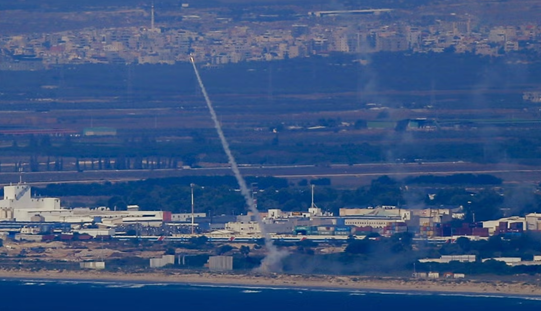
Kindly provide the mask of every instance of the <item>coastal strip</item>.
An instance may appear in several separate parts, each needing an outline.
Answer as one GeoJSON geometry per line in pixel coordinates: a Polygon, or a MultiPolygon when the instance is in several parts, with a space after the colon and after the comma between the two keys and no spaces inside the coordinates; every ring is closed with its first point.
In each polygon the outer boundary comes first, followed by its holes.
{"type": "Polygon", "coordinates": [[[197,285],[243,286],[252,287],[281,287],[319,289],[332,289],[354,291],[376,291],[442,293],[529,296],[541,297],[541,287],[537,285],[518,281],[509,282],[497,281],[492,282],[471,280],[433,280],[383,277],[310,275],[270,274],[234,274],[203,272],[197,273],[192,271],[186,272],[171,271],[155,272],[137,272],[133,273],[94,271],[40,270],[41,271],[0,269],[0,279],[17,279],[79,281],[98,281],[184,284],[197,285]]]}

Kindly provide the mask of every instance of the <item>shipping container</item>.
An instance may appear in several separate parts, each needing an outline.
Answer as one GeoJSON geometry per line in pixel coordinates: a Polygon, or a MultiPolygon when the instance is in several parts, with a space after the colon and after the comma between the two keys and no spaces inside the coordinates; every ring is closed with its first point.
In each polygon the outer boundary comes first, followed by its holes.
{"type": "Polygon", "coordinates": [[[488,228],[473,228],[472,231],[472,235],[477,236],[483,237],[487,237],[489,236],[489,232],[488,228]]]}
{"type": "Polygon", "coordinates": [[[61,234],[59,237],[60,240],[63,241],[71,241],[73,239],[73,235],[71,234],[61,234]]]}
{"type": "Polygon", "coordinates": [[[92,238],[92,236],[88,234],[82,234],[78,236],[77,239],[81,241],[85,241],[93,239],[92,238]]]}
{"type": "Polygon", "coordinates": [[[52,241],[56,238],[55,237],[54,235],[42,235],[41,238],[41,240],[45,242],[46,241],[52,241]]]}

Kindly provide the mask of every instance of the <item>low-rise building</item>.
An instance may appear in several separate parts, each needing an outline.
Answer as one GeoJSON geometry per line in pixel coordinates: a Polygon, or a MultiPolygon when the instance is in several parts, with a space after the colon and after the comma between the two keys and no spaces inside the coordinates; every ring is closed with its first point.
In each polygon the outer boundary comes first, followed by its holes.
{"type": "Polygon", "coordinates": [[[83,269],[101,270],[105,269],[105,262],[101,261],[97,262],[81,262],[80,264],[80,268],[83,269]]]}
{"type": "Polygon", "coordinates": [[[440,276],[439,272],[429,272],[428,274],[428,278],[435,279],[439,278],[440,276]]]}
{"type": "Polygon", "coordinates": [[[489,235],[506,234],[504,233],[512,232],[521,233],[526,226],[527,228],[527,222],[525,217],[511,216],[513,217],[508,217],[495,220],[491,220],[482,222],[484,228],[488,228],[489,232],[489,235]]]}
{"type": "Polygon", "coordinates": [[[233,257],[231,256],[210,256],[208,262],[208,266],[210,271],[229,271],[233,270],[233,257]]]}
{"type": "Polygon", "coordinates": [[[526,228],[526,230],[531,231],[541,231],[541,213],[530,213],[525,216],[526,228]]]}
{"type": "Polygon", "coordinates": [[[374,208],[340,208],[339,212],[339,216],[344,217],[377,217],[375,218],[386,217],[392,218],[398,217],[403,221],[410,220],[412,214],[410,210],[398,208],[395,206],[381,206],[374,208]]]}
{"type": "Polygon", "coordinates": [[[450,263],[451,261],[466,262],[475,262],[476,260],[476,255],[443,255],[439,258],[433,258],[419,259],[419,262],[424,263],[432,262],[437,263],[450,263]]]}
{"type": "Polygon", "coordinates": [[[497,257],[495,258],[486,258],[481,261],[485,262],[491,260],[500,261],[505,263],[508,265],[512,266],[517,264],[521,262],[523,260],[519,257],[497,257]]]}
{"type": "Polygon", "coordinates": [[[153,268],[160,268],[165,266],[171,264],[171,265],[175,263],[175,256],[173,255],[163,255],[162,257],[158,258],[151,258],[150,261],[150,267],[153,268]]]}

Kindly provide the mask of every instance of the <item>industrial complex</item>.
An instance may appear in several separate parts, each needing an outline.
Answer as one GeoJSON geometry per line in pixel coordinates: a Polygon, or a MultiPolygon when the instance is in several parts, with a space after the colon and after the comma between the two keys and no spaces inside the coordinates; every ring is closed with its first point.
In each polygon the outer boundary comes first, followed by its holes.
{"type": "Polygon", "coordinates": [[[142,210],[136,205],[129,205],[127,210],[117,210],[106,207],[88,208],[62,208],[60,199],[52,198],[32,197],[30,185],[22,183],[4,187],[4,196],[0,203],[0,232],[12,238],[35,241],[59,238],[68,239],[75,233],[80,236],[127,239],[132,238],[166,240],[187,239],[195,235],[204,235],[211,239],[229,241],[242,241],[260,239],[262,235],[261,225],[274,239],[297,241],[307,239],[320,240],[358,238],[369,236],[391,236],[396,233],[411,232],[419,239],[442,241],[452,240],[464,236],[474,239],[486,239],[490,236],[499,234],[510,235],[519,235],[525,231],[541,231],[541,214],[530,213],[524,217],[510,217],[494,220],[464,224],[459,229],[448,224],[454,219],[460,219],[464,216],[461,208],[421,209],[406,209],[394,206],[383,206],[364,208],[341,208],[338,215],[323,211],[313,202],[306,212],[286,212],[279,209],[269,209],[258,216],[251,213],[235,216],[215,216],[211,218],[204,213],[191,213],[175,214],[165,211],[152,211],[142,210]]]}

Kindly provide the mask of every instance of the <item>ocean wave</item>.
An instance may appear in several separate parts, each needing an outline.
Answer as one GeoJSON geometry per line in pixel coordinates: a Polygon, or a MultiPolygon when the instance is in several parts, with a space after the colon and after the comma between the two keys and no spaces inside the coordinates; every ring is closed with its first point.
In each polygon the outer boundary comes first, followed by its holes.
{"type": "Polygon", "coordinates": [[[488,293],[484,294],[478,293],[441,293],[438,292],[433,294],[438,296],[457,297],[484,298],[487,298],[492,299],[496,298],[501,299],[511,299],[524,300],[541,301],[541,297],[537,296],[517,295],[500,294],[496,293],[492,294],[488,293]]]}
{"type": "Polygon", "coordinates": [[[150,283],[145,285],[150,286],[157,286],[155,287],[164,286],[171,286],[176,284],[170,283],[150,283]]]}
{"type": "Polygon", "coordinates": [[[131,288],[133,289],[138,288],[142,288],[146,286],[147,286],[147,284],[137,283],[117,283],[113,284],[107,285],[104,287],[109,288],[131,288]]]}
{"type": "Polygon", "coordinates": [[[367,293],[365,292],[350,292],[349,295],[352,296],[366,296],[367,293]]]}
{"type": "Polygon", "coordinates": [[[513,298],[513,296],[504,295],[498,294],[488,294],[468,293],[435,293],[435,295],[441,296],[460,297],[464,297],[483,298],[513,298]]]}
{"type": "Polygon", "coordinates": [[[253,293],[261,293],[261,291],[259,290],[243,290],[242,293],[250,293],[248,294],[253,293]]]}
{"type": "Polygon", "coordinates": [[[22,279],[16,280],[4,278],[5,279],[0,279],[0,281],[5,282],[14,282],[15,284],[30,285],[38,285],[42,286],[47,284],[50,283],[56,283],[56,281],[53,282],[53,281],[38,279],[22,279]]]}
{"type": "Polygon", "coordinates": [[[206,288],[220,288],[229,289],[227,288],[236,289],[257,290],[291,290],[291,288],[279,287],[256,286],[245,286],[241,285],[225,284],[188,284],[191,286],[195,288],[199,287],[206,288]]]}
{"type": "Polygon", "coordinates": [[[369,294],[384,295],[392,295],[411,296],[431,296],[435,294],[432,292],[411,291],[390,290],[372,290],[368,289],[366,290],[357,290],[354,292],[361,293],[369,294]]]}

